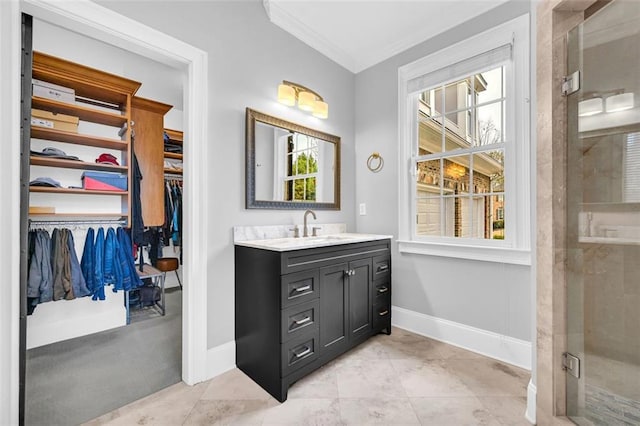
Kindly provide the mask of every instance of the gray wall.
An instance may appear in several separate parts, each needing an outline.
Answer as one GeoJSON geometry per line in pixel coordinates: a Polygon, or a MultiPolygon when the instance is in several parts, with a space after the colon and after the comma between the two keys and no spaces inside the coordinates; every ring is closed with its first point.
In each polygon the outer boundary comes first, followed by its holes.
{"type": "MultiPolygon", "coordinates": [[[[426,41],[356,75],[356,185],[357,203],[367,203],[367,216],[357,216],[357,231],[398,235],[398,122],[398,68],[402,66],[530,11],[530,1],[514,0],[426,41]],[[373,174],[366,167],[367,157],[376,150],[384,157],[385,165],[381,172],[373,174]]],[[[393,305],[414,311],[529,341],[531,340],[531,267],[441,257],[401,254],[395,248],[393,252],[393,305]]]]}
{"type": "Polygon", "coordinates": [[[209,182],[202,182],[210,190],[208,268],[208,348],[234,340],[234,259],[232,229],[233,225],[282,224],[302,222],[302,211],[244,210],[244,138],[245,108],[249,107],[342,137],[342,157],[345,165],[342,170],[342,207],[340,211],[318,211],[318,222],[346,222],[349,230],[355,228],[354,204],[355,188],[354,157],[354,95],[355,79],[354,75],[269,22],[260,0],[236,2],[147,2],[99,2],[105,6],[208,52],[209,58],[209,159],[209,182]],[[300,83],[320,93],[329,104],[329,119],[321,120],[276,103],[277,85],[284,79],[300,83]]]}

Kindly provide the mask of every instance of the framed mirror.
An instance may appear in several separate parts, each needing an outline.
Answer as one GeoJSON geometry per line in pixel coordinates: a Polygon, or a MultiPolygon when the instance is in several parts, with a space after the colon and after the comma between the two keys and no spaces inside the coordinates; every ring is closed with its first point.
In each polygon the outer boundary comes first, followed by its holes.
{"type": "Polygon", "coordinates": [[[332,135],[287,121],[246,108],[246,209],[340,209],[340,137],[332,135]]]}

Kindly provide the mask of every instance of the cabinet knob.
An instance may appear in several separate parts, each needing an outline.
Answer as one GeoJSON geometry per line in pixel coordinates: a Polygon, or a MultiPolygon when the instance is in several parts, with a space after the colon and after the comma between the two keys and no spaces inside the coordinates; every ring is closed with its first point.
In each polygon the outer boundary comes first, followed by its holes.
{"type": "Polygon", "coordinates": [[[344,274],[348,276],[352,276],[355,275],[356,271],[353,269],[349,269],[351,270],[346,270],[345,269],[344,274]]]}

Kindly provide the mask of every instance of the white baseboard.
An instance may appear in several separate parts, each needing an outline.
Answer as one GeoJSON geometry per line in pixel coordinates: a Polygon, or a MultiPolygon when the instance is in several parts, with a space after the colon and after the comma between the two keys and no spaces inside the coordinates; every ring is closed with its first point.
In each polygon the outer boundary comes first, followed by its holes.
{"type": "Polygon", "coordinates": [[[530,342],[473,327],[466,325],[393,306],[392,311],[392,321],[393,325],[424,336],[450,344],[517,366],[531,371],[532,347],[530,342]]]}
{"type": "Polygon", "coordinates": [[[236,367],[235,360],[236,355],[235,344],[235,340],[207,350],[207,375],[205,380],[208,380],[236,367]]]}
{"type": "Polygon", "coordinates": [[[527,390],[527,408],[525,413],[525,417],[531,424],[536,425],[536,404],[537,388],[535,384],[530,380],[527,390]]]}

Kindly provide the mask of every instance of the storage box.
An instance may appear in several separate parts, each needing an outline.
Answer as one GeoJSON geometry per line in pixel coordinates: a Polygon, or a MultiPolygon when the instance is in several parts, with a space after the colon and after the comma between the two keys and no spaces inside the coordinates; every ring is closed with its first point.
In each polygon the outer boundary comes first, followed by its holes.
{"type": "Polygon", "coordinates": [[[70,88],[35,79],[32,79],[32,88],[33,96],[41,97],[69,103],[75,103],[75,90],[70,88]]]}
{"type": "Polygon", "coordinates": [[[53,129],[77,133],[79,120],[78,117],[62,114],[53,113],[48,111],[32,109],[31,125],[36,126],[45,127],[53,129]]]}
{"type": "Polygon", "coordinates": [[[127,176],[118,173],[108,172],[102,172],[86,171],[82,173],[83,188],[89,190],[116,191],[126,191],[128,186],[127,183],[127,176]]]}

